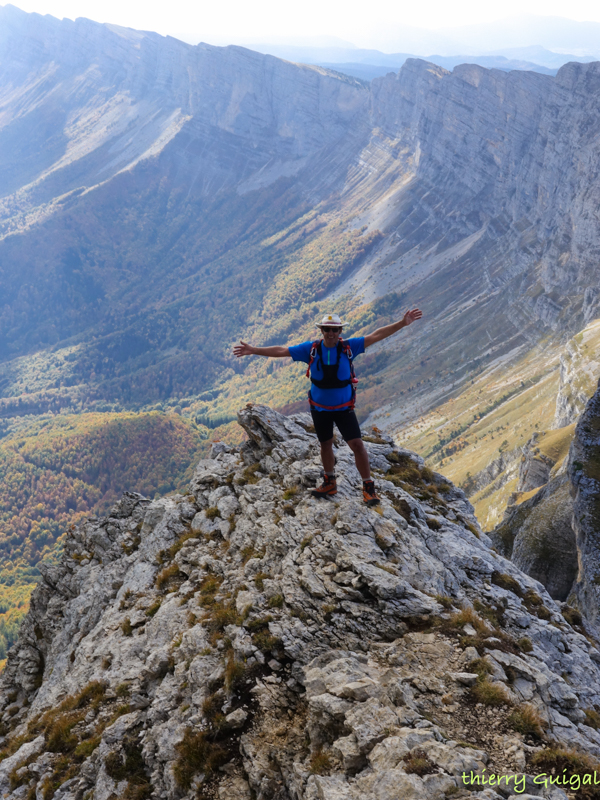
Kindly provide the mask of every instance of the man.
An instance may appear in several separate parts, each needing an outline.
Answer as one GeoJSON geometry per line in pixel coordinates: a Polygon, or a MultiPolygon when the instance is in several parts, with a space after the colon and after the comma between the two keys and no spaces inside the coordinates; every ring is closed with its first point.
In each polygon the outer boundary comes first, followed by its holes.
{"type": "Polygon", "coordinates": [[[353,359],[368,347],[388,337],[422,317],[422,312],[416,308],[406,312],[402,320],[376,330],[367,336],[341,340],[342,328],[347,324],[337,315],[327,315],[317,325],[324,338],[318,342],[307,341],[292,347],[275,346],[267,347],[254,347],[242,341],[234,349],[235,356],[257,355],[274,358],[291,357],[295,361],[302,361],[308,364],[307,375],[312,381],[309,400],[316,433],[320,443],[324,475],[323,484],[311,492],[317,498],[334,496],[338,491],[334,469],[336,461],[333,449],[333,428],[334,422],[343,438],[354,454],[356,466],[363,480],[363,499],[368,506],[379,504],[380,500],[376,493],[374,483],[371,478],[368,454],[361,437],[360,427],[354,411],[355,388],[356,380],[354,376],[353,359]]]}

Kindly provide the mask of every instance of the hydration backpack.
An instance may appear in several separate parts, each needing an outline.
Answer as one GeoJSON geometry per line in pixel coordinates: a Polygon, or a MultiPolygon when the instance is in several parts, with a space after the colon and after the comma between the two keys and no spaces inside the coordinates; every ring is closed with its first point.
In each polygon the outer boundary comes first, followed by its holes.
{"type": "Polygon", "coordinates": [[[306,377],[310,377],[312,383],[322,389],[329,389],[344,388],[351,384],[352,390],[351,400],[338,406],[326,406],[314,403],[309,390],[308,396],[309,402],[312,406],[331,411],[347,409],[354,410],[356,395],[356,385],[358,381],[355,375],[352,350],[349,344],[340,339],[337,344],[337,359],[334,365],[324,364],[322,356],[323,339],[313,342],[310,353],[306,377]],[[346,355],[350,364],[350,378],[346,380],[340,380],[337,375],[342,352],[346,355]],[[311,366],[317,357],[320,361],[323,374],[323,380],[314,379],[311,374],[311,366]]]}

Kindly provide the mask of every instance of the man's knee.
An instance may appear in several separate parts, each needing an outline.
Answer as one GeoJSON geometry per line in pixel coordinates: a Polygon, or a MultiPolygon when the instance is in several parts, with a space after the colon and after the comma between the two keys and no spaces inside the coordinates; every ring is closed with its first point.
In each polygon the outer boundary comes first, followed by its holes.
{"type": "Polygon", "coordinates": [[[352,451],[356,453],[364,451],[367,452],[363,442],[362,438],[356,438],[346,442],[349,447],[352,451]]]}
{"type": "Polygon", "coordinates": [[[324,442],[320,442],[320,446],[322,451],[325,450],[331,450],[333,446],[334,440],[333,436],[331,439],[327,440],[324,442]]]}

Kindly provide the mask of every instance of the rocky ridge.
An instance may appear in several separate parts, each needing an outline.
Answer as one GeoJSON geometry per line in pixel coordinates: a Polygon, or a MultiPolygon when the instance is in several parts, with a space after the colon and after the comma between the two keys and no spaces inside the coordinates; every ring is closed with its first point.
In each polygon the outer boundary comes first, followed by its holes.
{"type": "MultiPolygon", "coordinates": [[[[211,458],[199,463],[187,495],[152,501],[129,493],[103,518],[92,518],[69,533],[60,566],[46,568],[1,680],[0,797],[62,800],[197,797],[320,800],[363,797],[438,800],[451,796],[498,797],[494,790],[463,786],[462,772],[528,773],[526,789],[556,800],[567,797],[561,789],[534,785],[530,775],[548,770],[557,746],[576,747],[588,758],[600,757],[600,735],[595,729],[593,706],[600,704],[600,654],[581,627],[573,628],[542,586],[492,550],[463,493],[379,433],[365,438],[383,501],[379,509],[366,508],[359,499],[360,479],[347,446],[337,446],[340,491],[336,502],[314,500],[307,489],[319,478],[318,444],[307,415],[285,417],[264,406],[252,406],[238,415],[250,439],[238,450],[216,443],[211,458]]],[[[504,785],[500,796],[515,794],[504,785]]]]}

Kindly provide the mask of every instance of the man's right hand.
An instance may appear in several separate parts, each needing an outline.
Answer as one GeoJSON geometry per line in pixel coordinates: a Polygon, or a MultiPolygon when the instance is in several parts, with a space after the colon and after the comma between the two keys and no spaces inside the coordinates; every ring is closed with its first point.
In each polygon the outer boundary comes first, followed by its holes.
{"type": "Polygon", "coordinates": [[[233,351],[235,356],[238,357],[252,355],[255,349],[250,345],[241,340],[240,341],[240,345],[234,346],[233,351]]]}

